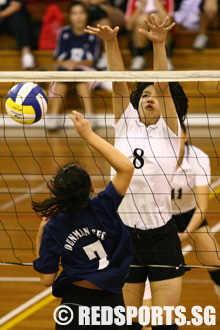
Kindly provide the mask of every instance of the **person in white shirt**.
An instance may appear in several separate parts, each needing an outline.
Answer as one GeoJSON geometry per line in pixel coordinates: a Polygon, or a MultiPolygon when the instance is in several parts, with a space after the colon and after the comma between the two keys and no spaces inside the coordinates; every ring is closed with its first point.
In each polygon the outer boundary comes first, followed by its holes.
{"type": "MultiPolygon", "coordinates": [[[[206,218],[208,211],[208,205],[211,176],[210,161],[208,155],[198,148],[194,146],[188,145],[188,139],[187,130],[184,124],[182,122],[182,136],[179,161],[172,182],[172,201],[173,217],[176,223],[181,241],[188,241],[196,252],[197,259],[202,265],[211,266],[220,266],[220,260],[219,247],[214,237],[210,232],[206,218]]],[[[211,269],[209,273],[214,283],[214,288],[220,299],[220,270],[215,270],[211,269]]]]}
{"type": "MultiPolygon", "coordinates": [[[[211,266],[220,266],[220,260],[219,247],[214,237],[210,232],[206,218],[208,211],[209,192],[211,177],[210,161],[208,155],[198,148],[188,144],[188,138],[187,129],[183,122],[181,125],[182,128],[181,137],[180,153],[175,173],[173,177],[171,194],[173,219],[175,220],[181,242],[186,240],[192,246],[198,260],[202,265],[211,266]]],[[[213,281],[215,291],[220,299],[220,269],[214,270],[213,269],[208,271],[213,281]]],[[[144,305],[149,306],[151,305],[151,293],[149,281],[145,284],[144,305]]]]}
{"type": "MultiPolygon", "coordinates": [[[[178,116],[182,121],[187,111],[188,101],[179,83],[137,83],[134,87],[130,98],[127,82],[118,82],[113,84],[113,108],[115,116],[115,146],[130,159],[132,160],[135,167],[134,175],[124,201],[119,209],[119,213],[123,221],[127,226],[132,237],[135,256],[123,292],[126,305],[140,307],[142,303],[146,278],[150,280],[153,299],[153,305],[159,306],[170,305],[175,306],[179,305],[182,281],[181,277],[185,271],[183,266],[184,260],[181,250],[181,245],[175,224],[172,219],[171,197],[171,181],[176,165],[179,154],[180,142],[180,126],[178,116]],[[171,268],[159,267],[170,264],[171,268]],[[151,267],[147,265],[160,265],[157,267],[151,267]]],[[[167,32],[171,30],[175,24],[168,25],[168,16],[160,27],[152,14],[152,24],[146,19],[146,27],[151,31],[141,30],[153,43],[154,55],[154,70],[161,71],[167,70],[165,43],[167,32]]],[[[109,69],[113,71],[124,71],[124,66],[116,38],[119,28],[111,29],[110,27],[97,25],[97,28],[87,27],[88,33],[97,35],[104,39],[108,61],[109,69]]],[[[162,326],[157,325],[152,328],[155,330],[160,329],[173,330],[178,328],[173,319],[171,325],[165,325],[166,321],[164,317],[162,326]]],[[[131,329],[142,329],[137,317],[133,321],[131,329]]]]}

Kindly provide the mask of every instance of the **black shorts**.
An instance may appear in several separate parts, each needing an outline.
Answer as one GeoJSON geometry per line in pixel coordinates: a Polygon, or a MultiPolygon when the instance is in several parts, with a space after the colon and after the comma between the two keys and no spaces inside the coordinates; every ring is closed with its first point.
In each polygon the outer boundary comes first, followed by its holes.
{"type": "MultiPolygon", "coordinates": [[[[174,218],[177,228],[178,232],[182,233],[183,232],[184,232],[190,222],[193,215],[195,211],[195,209],[192,210],[185,213],[182,213],[177,215],[173,215],[173,220],[174,218]]],[[[204,226],[208,226],[208,223],[206,219],[202,222],[202,224],[197,228],[200,228],[204,226]]]]}
{"type": "Polygon", "coordinates": [[[176,227],[175,222],[172,218],[166,225],[158,228],[147,230],[143,230],[127,227],[132,237],[134,252],[134,258],[131,265],[129,275],[126,281],[128,283],[140,283],[145,282],[148,277],[150,282],[159,281],[174,278],[181,276],[185,273],[185,268],[183,267],[185,263],[181,248],[181,244],[176,227]],[[147,265],[165,265],[172,266],[167,268],[163,267],[151,267],[147,265]]]}
{"type": "MultiPolygon", "coordinates": [[[[92,308],[92,306],[109,306],[113,308],[117,306],[124,306],[123,294],[116,294],[102,290],[96,290],[84,288],[77,286],[73,285],[69,285],[67,292],[63,293],[63,298],[60,305],[66,305],[70,307],[73,312],[74,317],[72,322],[67,325],[60,325],[56,322],[56,330],[63,330],[61,329],[70,330],[86,329],[90,330],[103,329],[103,330],[107,327],[110,329],[115,330],[119,328],[119,326],[113,325],[97,325],[91,326],[93,325],[84,326],[78,324],[78,307],[79,305],[83,306],[87,306],[92,308]]],[[[127,329],[127,325],[123,325],[125,326],[120,326],[120,329],[125,330],[127,329]]],[[[61,317],[67,317],[70,315],[66,314],[61,317]]],[[[61,322],[59,319],[58,317],[58,321],[61,322]]]]}

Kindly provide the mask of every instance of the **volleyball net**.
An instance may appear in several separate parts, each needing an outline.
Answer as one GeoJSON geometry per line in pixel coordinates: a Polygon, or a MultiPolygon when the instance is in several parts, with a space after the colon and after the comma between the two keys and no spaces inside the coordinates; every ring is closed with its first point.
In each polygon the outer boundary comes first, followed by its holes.
{"type": "MultiPolygon", "coordinates": [[[[189,100],[189,108],[185,123],[188,129],[189,143],[201,149],[209,156],[212,170],[209,197],[209,205],[206,217],[209,223],[208,232],[213,234],[216,240],[213,244],[213,251],[220,261],[220,252],[217,244],[220,243],[220,143],[220,71],[189,71],[177,72],[0,72],[0,94],[1,98],[0,135],[0,194],[1,198],[0,213],[0,265],[16,264],[21,265],[31,265],[36,256],[35,251],[35,240],[41,218],[31,209],[31,201],[41,201],[50,196],[46,183],[56,172],[58,167],[70,162],[74,162],[86,169],[91,176],[95,189],[95,195],[105,188],[110,179],[110,167],[101,155],[83,141],[74,130],[74,125],[68,116],[73,109],[80,111],[90,122],[97,134],[113,144],[114,138],[111,82],[128,82],[130,91],[135,82],[151,82],[178,81],[182,86],[189,100]],[[5,99],[8,91],[19,82],[35,82],[45,90],[48,96],[49,106],[46,116],[37,123],[32,125],[24,125],[17,123],[10,118],[5,111],[5,99]],[[79,83],[89,83],[90,95],[80,95],[75,86],[79,83]],[[56,86],[59,82],[68,83],[68,91],[66,96],[56,93],[56,86]],[[61,111],[58,115],[51,113],[54,98],[60,99],[61,111]],[[93,111],[88,113],[86,107],[86,99],[91,99],[93,111]],[[59,120],[57,129],[50,130],[51,122],[59,120]]],[[[193,267],[207,267],[219,265],[205,265],[198,257],[197,247],[192,241],[190,245],[188,243],[183,246],[184,254],[188,254],[190,262],[193,267]]]]}

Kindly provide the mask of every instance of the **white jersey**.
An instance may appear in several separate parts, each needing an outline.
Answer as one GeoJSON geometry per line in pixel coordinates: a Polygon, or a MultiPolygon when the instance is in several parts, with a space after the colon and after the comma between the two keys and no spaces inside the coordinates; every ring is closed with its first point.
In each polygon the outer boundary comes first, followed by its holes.
{"type": "MultiPolygon", "coordinates": [[[[179,153],[180,143],[180,139],[168,128],[162,116],[155,125],[145,126],[140,120],[137,110],[130,104],[115,126],[115,147],[119,150],[131,160],[135,166],[134,173],[128,190],[119,208],[119,213],[124,223],[130,227],[136,227],[140,229],[150,229],[159,227],[164,225],[172,218],[171,195],[171,182],[176,166],[179,153]]],[[[112,168],[112,176],[116,173],[112,168]]],[[[178,136],[180,136],[180,124],[179,127],[179,132],[178,136]]]]}
{"type": "Polygon", "coordinates": [[[173,188],[172,193],[172,207],[174,215],[188,212],[196,207],[195,191],[195,187],[200,186],[205,186],[210,184],[211,176],[210,163],[208,155],[201,150],[194,146],[185,146],[184,157],[181,165],[176,171],[173,178],[172,185],[173,188]]]}

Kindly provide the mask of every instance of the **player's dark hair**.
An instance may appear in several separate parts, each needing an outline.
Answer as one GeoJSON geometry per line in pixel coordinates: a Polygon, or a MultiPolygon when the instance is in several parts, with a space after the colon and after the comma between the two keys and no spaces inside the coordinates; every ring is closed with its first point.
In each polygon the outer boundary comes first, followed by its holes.
{"type": "Polygon", "coordinates": [[[185,134],[187,133],[187,129],[185,124],[184,123],[184,122],[179,123],[181,124],[181,127],[185,134]]]}
{"type": "Polygon", "coordinates": [[[53,195],[53,197],[48,198],[41,202],[32,202],[32,208],[38,213],[45,217],[55,217],[61,213],[65,213],[71,215],[76,214],[82,210],[87,205],[90,193],[91,184],[91,180],[89,175],[84,169],[79,167],[72,163],[70,163],[59,169],[57,175],[51,180],[47,184],[50,191],[53,195]]]}
{"type": "Polygon", "coordinates": [[[68,8],[68,13],[69,15],[73,7],[78,6],[78,5],[82,6],[87,14],[88,14],[88,10],[84,3],[80,1],[74,1],[71,3],[70,4],[68,8]]]}
{"type": "MultiPolygon", "coordinates": [[[[180,121],[181,127],[185,134],[187,133],[187,128],[185,124],[183,123],[185,122],[180,121]]],[[[187,141],[186,140],[185,145],[187,148],[187,158],[189,154],[189,142],[187,141]]]]}
{"type": "MultiPolygon", "coordinates": [[[[176,109],[180,122],[183,122],[187,113],[188,107],[188,99],[183,90],[182,86],[177,82],[169,82],[170,91],[175,105],[176,109]]],[[[155,84],[152,82],[139,82],[134,85],[134,86],[131,93],[130,100],[133,106],[138,111],[138,107],[141,96],[144,90],[149,86],[155,84]]]]}

